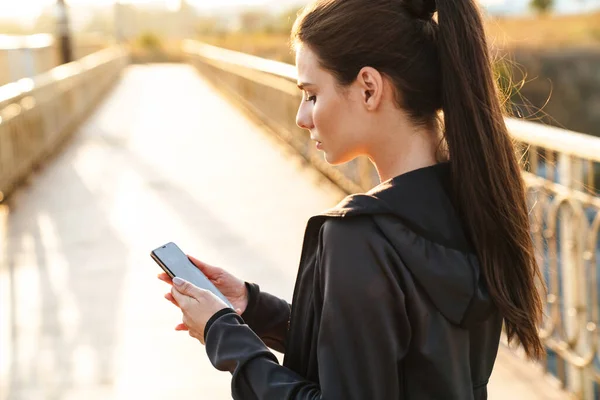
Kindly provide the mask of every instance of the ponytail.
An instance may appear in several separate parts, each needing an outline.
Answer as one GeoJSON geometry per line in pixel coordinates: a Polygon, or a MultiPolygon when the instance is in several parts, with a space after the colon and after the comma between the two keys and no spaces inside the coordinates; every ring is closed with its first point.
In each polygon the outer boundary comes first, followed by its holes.
{"type": "Polygon", "coordinates": [[[509,342],[516,339],[523,347],[529,358],[538,359],[544,354],[544,348],[538,335],[537,326],[541,319],[543,304],[535,283],[537,277],[543,283],[536,261],[530,231],[524,185],[512,141],[505,125],[494,79],[481,16],[474,0],[438,0],[438,49],[442,81],[442,103],[446,140],[449,152],[455,202],[465,224],[467,232],[475,246],[489,292],[504,319],[506,332],[509,342]]]}
{"type": "Polygon", "coordinates": [[[520,342],[530,358],[538,358],[545,352],[537,332],[542,310],[542,302],[534,281],[541,276],[537,267],[530,233],[524,186],[512,143],[503,120],[499,98],[494,81],[481,17],[474,0],[317,0],[303,10],[296,20],[291,35],[291,44],[307,44],[317,56],[321,67],[331,73],[342,88],[355,81],[359,71],[366,65],[376,68],[392,82],[398,94],[396,102],[415,123],[434,126],[441,108],[444,113],[446,138],[450,160],[454,202],[464,221],[465,229],[477,251],[489,292],[503,317],[508,338],[520,342]],[[437,2],[438,22],[433,17],[437,2]]]}

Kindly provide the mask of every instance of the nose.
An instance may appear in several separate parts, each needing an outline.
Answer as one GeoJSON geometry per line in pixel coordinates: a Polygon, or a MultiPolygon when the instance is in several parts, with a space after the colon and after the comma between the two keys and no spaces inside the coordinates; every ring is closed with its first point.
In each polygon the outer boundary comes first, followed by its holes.
{"type": "Polygon", "coordinates": [[[299,128],[310,130],[314,128],[311,111],[309,107],[305,107],[305,102],[303,101],[298,110],[296,118],[296,123],[299,128]]]}

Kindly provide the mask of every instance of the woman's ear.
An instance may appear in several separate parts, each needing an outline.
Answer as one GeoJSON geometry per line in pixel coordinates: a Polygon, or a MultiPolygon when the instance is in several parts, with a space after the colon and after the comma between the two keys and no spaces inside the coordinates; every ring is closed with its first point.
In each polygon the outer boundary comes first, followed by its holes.
{"type": "Polygon", "coordinates": [[[368,111],[373,111],[378,108],[383,96],[384,83],[382,75],[375,68],[369,67],[364,67],[358,72],[357,81],[359,88],[361,91],[361,102],[366,107],[368,111]]]}

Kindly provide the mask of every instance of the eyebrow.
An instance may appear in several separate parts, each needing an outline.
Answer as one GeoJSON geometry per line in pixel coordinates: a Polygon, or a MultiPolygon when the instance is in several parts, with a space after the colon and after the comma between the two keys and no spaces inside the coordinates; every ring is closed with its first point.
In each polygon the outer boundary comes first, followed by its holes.
{"type": "Polygon", "coordinates": [[[301,82],[297,84],[297,85],[300,90],[304,90],[305,88],[310,86],[314,86],[314,84],[305,82],[301,82]]]}

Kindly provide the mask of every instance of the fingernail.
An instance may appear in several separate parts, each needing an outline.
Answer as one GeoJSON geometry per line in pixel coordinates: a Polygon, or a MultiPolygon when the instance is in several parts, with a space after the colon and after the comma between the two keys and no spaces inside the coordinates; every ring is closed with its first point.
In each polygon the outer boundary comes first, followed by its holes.
{"type": "Polygon", "coordinates": [[[172,280],[174,285],[179,286],[181,286],[184,282],[184,280],[178,277],[174,277],[172,280]]]}

